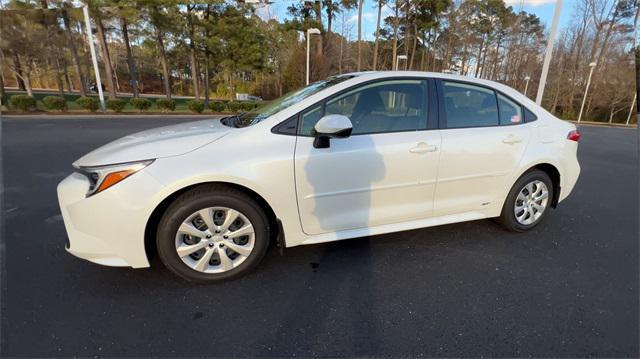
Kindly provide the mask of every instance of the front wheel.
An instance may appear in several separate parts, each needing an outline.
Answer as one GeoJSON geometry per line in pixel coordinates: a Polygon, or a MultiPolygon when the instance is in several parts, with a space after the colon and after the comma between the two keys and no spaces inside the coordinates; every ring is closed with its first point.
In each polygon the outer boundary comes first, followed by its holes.
{"type": "Polygon", "coordinates": [[[267,218],[259,204],[243,192],[224,186],[213,185],[199,187],[185,193],[176,199],[169,207],[159,223],[156,239],[159,256],[166,267],[179,276],[191,281],[204,282],[215,282],[236,278],[245,274],[257,266],[266,253],[269,241],[269,230],[267,218]]]}
{"type": "Polygon", "coordinates": [[[541,222],[548,212],[553,196],[553,186],[549,177],[545,172],[538,170],[534,170],[525,174],[516,181],[509,194],[504,204],[499,221],[502,226],[511,231],[520,232],[526,231],[534,227],[541,222]]]}

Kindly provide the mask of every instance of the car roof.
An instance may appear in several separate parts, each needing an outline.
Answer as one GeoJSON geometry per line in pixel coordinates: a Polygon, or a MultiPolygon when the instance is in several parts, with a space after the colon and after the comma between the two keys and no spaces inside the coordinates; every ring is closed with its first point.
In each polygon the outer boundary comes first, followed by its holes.
{"type": "Polygon", "coordinates": [[[348,76],[357,77],[361,79],[365,79],[390,78],[407,76],[411,77],[415,77],[438,78],[482,84],[492,86],[506,86],[498,82],[466,76],[460,75],[435,72],[415,71],[364,71],[360,72],[355,72],[338,75],[335,77],[344,76],[348,76]]]}

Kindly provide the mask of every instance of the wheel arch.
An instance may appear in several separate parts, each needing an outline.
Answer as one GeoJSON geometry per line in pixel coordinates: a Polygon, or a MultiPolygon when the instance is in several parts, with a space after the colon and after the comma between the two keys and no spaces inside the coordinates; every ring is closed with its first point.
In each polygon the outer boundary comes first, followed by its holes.
{"type": "Polygon", "coordinates": [[[527,173],[535,170],[539,170],[547,174],[551,180],[553,188],[553,197],[550,205],[554,208],[558,205],[561,188],[561,177],[560,172],[556,166],[548,162],[543,162],[541,163],[533,164],[524,171],[517,176],[514,182],[527,173]]]}
{"type": "Polygon", "coordinates": [[[273,209],[263,197],[254,190],[245,186],[236,183],[221,181],[208,181],[188,185],[175,191],[165,198],[156,206],[147,220],[144,233],[144,243],[147,260],[151,263],[151,259],[157,254],[156,241],[156,231],[162,216],[170,205],[174,201],[181,195],[197,187],[215,184],[230,187],[243,192],[254,198],[265,212],[268,219],[271,238],[276,238],[279,234],[284,238],[283,234],[278,233],[281,231],[281,225],[273,209]]]}
{"type": "Polygon", "coordinates": [[[548,174],[552,182],[553,188],[553,196],[551,205],[553,208],[557,207],[559,200],[560,193],[561,189],[561,184],[560,180],[561,176],[559,171],[556,167],[551,164],[547,163],[544,163],[534,166],[534,169],[539,169],[548,174]]]}

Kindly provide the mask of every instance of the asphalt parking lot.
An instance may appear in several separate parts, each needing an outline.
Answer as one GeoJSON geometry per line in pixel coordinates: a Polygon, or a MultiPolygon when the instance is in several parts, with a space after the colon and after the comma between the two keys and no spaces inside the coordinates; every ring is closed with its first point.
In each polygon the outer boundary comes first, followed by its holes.
{"type": "Polygon", "coordinates": [[[2,147],[4,178],[4,242],[6,246],[3,301],[1,356],[119,356],[136,357],[159,356],[492,356],[571,356],[638,357],[639,252],[638,231],[638,132],[630,129],[583,127],[579,151],[582,173],[573,194],[530,233],[512,234],[485,220],[285,250],[283,257],[273,248],[255,272],[239,280],[218,285],[196,286],[175,278],[155,259],[152,268],[139,270],[102,267],[73,257],[64,251],[65,234],[56,199],[56,184],[71,171],[70,163],[93,148],[131,132],[172,123],[180,120],[130,118],[89,120],[4,119],[2,123],[2,147]]]}

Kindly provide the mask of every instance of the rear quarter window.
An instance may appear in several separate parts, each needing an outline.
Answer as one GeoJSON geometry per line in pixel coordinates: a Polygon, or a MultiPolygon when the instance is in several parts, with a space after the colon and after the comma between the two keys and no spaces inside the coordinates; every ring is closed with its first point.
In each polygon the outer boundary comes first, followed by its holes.
{"type": "Polygon", "coordinates": [[[524,110],[524,121],[527,122],[532,122],[537,120],[537,116],[531,111],[525,107],[524,110]]]}
{"type": "Polygon", "coordinates": [[[500,125],[510,125],[523,123],[524,119],[522,112],[522,106],[506,97],[501,94],[498,94],[498,100],[500,120],[500,125]]]}

